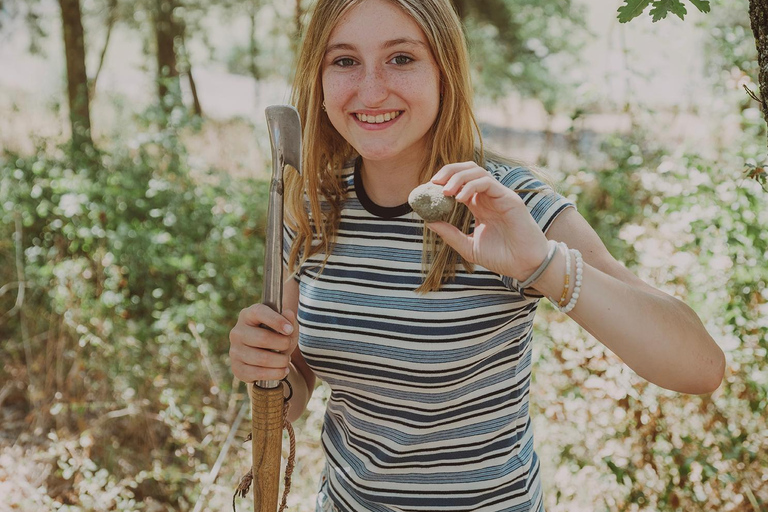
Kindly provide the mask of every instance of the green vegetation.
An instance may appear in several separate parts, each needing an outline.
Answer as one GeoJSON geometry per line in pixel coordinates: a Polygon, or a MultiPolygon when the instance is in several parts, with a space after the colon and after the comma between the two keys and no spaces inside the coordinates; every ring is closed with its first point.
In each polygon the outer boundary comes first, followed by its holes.
{"type": "Polygon", "coordinates": [[[65,443],[74,436],[78,457],[69,449],[54,456],[58,468],[46,479],[51,501],[55,498],[91,509],[93,499],[116,488],[114,508],[133,511],[145,497],[156,497],[178,509],[194,501],[195,485],[190,485],[189,473],[203,472],[212,464],[209,444],[233,417],[236,395],[226,361],[228,333],[239,309],[258,299],[267,188],[264,183],[233,179],[213,169],[192,179],[184,148],[173,129],[145,134],[142,141],[115,144],[115,151],[76,161],[61,151],[44,151],[24,156],[7,154],[0,161],[0,204],[2,208],[0,279],[10,286],[0,299],[5,314],[0,332],[4,340],[0,382],[13,384],[3,406],[26,416],[33,429],[21,436],[29,443],[28,434],[65,443]]]}
{"type": "MultiPolygon", "coordinates": [[[[244,420],[231,447],[225,443],[246,399],[243,384],[233,380],[228,363],[228,334],[241,308],[259,300],[267,184],[205,162],[197,153],[207,129],[221,130],[227,139],[254,140],[249,124],[241,120],[219,121],[190,114],[177,98],[139,114],[115,103],[124,125],[80,151],[66,140],[37,139],[33,151],[0,154],[0,510],[179,511],[229,509],[235,487],[250,463],[250,446],[243,443],[248,426],[244,420]]],[[[537,325],[532,413],[546,490],[546,506],[549,511],[715,511],[756,512],[768,509],[768,368],[768,215],[765,166],[766,122],[740,87],[757,83],[756,53],[746,11],[729,0],[713,0],[712,9],[725,14],[707,17],[709,70],[718,94],[739,125],[740,133],[715,147],[681,151],[657,137],[653,118],[643,122],[636,106],[629,109],[633,129],[600,137],[598,155],[573,154],[579,164],[558,184],[602,237],[611,252],[643,279],[685,300],[695,309],[728,356],[726,380],[713,396],[683,396],[647,384],[574,323],[543,302],[537,325]]],[[[567,1],[499,0],[479,3],[461,2],[482,95],[499,98],[512,91],[539,98],[546,112],[574,115],[570,138],[578,142],[580,121],[607,106],[573,100],[579,97],[556,62],[576,60],[585,20],[567,1]]],[[[250,41],[233,41],[225,58],[230,69],[260,79],[289,73],[291,37],[300,27],[306,1],[290,13],[261,2],[216,1],[218,11],[255,20],[268,11],[275,21],[269,31],[251,30],[250,41]]],[[[321,384],[296,429],[300,439],[289,509],[310,512],[322,461],[319,437],[327,388],[321,384]]],[[[151,18],[155,2],[92,1],[86,5],[86,30],[98,15],[141,31],[140,21],[151,18]]],[[[171,0],[189,39],[205,39],[203,18],[208,5],[171,0]]],[[[3,16],[17,14],[39,29],[41,2],[0,1],[0,30],[11,22],[3,16]]],[[[191,76],[193,54],[176,38],[180,68],[191,76]]],[[[682,2],[652,2],[677,14],[682,2]]],[[[625,2],[642,12],[651,2],[625,2]]],[[[237,509],[251,510],[250,500],[242,499],[237,509]]],[[[31,42],[45,37],[41,28],[31,42]]]]}
{"type": "MultiPolygon", "coordinates": [[[[624,0],[625,4],[618,9],[620,22],[627,22],[642,14],[651,5],[650,14],[655,22],[665,18],[670,12],[683,20],[687,12],[686,6],[682,0],[624,0]]],[[[687,0],[700,11],[706,13],[710,12],[710,2],[707,0],[687,0]]]]}

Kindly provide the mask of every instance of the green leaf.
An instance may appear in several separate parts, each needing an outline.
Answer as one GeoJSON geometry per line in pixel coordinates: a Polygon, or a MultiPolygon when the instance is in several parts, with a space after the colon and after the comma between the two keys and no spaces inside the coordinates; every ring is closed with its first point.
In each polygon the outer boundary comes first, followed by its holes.
{"type": "Polygon", "coordinates": [[[684,17],[687,12],[686,8],[680,0],[655,0],[653,3],[653,8],[650,13],[653,17],[653,22],[656,22],[667,17],[667,13],[671,12],[679,17],[679,18],[684,20],[684,17]]]}
{"type": "Polygon", "coordinates": [[[710,12],[710,1],[708,0],[689,0],[694,6],[698,8],[700,12],[706,13],[710,12]]]}
{"type": "Polygon", "coordinates": [[[618,18],[621,23],[625,23],[630,21],[640,15],[645,10],[648,5],[650,5],[652,0],[625,0],[625,5],[621,6],[618,10],[619,15],[618,18]]]}

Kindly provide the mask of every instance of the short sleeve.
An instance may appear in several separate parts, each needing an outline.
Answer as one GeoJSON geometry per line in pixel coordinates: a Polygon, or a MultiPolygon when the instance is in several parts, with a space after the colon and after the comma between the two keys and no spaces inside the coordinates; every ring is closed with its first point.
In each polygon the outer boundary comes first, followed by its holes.
{"type": "MultiPolygon", "coordinates": [[[[498,181],[510,189],[515,190],[527,206],[529,212],[541,229],[544,234],[561,212],[570,207],[575,208],[575,204],[557,192],[553,188],[542,181],[530,170],[524,167],[513,167],[496,163],[489,163],[487,169],[498,181]]],[[[520,292],[517,280],[507,276],[502,276],[502,280],[509,289],[520,292]]],[[[534,290],[530,289],[521,295],[528,298],[542,298],[543,296],[534,290]]]]}

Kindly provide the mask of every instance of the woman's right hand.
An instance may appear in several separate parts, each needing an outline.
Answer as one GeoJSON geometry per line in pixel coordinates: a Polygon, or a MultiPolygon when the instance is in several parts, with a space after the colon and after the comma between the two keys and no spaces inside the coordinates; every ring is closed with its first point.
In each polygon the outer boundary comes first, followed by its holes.
{"type": "Polygon", "coordinates": [[[254,304],[240,312],[237,323],[230,332],[230,357],[233,374],[243,382],[250,383],[257,381],[273,381],[283,379],[288,373],[292,354],[298,343],[298,326],[295,311],[284,310],[282,316],[264,304],[254,304]]]}

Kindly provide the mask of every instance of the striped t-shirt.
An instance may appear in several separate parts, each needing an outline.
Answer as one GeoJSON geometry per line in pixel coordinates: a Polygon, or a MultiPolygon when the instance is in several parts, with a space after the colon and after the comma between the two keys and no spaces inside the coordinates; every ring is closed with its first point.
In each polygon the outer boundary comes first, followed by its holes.
{"type": "MultiPolygon", "coordinates": [[[[533,320],[539,298],[519,294],[516,281],[478,266],[472,274],[460,268],[455,279],[436,292],[415,294],[422,279],[422,222],[407,205],[387,208],[374,204],[365,194],[359,172],[352,164],[341,172],[347,191],[343,204],[337,240],[322,272],[323,255],[314,256],[299,269],[299,346],[309,366],[331,389],[321,438],[327,462],[318,499],[317,511],[361,512],[420,511],[495,511],[523,512],[543,510],[538,460],[533,448],[533,436],[528,407],[531,364],[531,337],[533,320]]],[[[572,204],[537,180],[528,170],[489,163],[488,170],[503,184],[514,189],[544,189],[519,194],[544,232],[559,213],[572,204]]]]}

